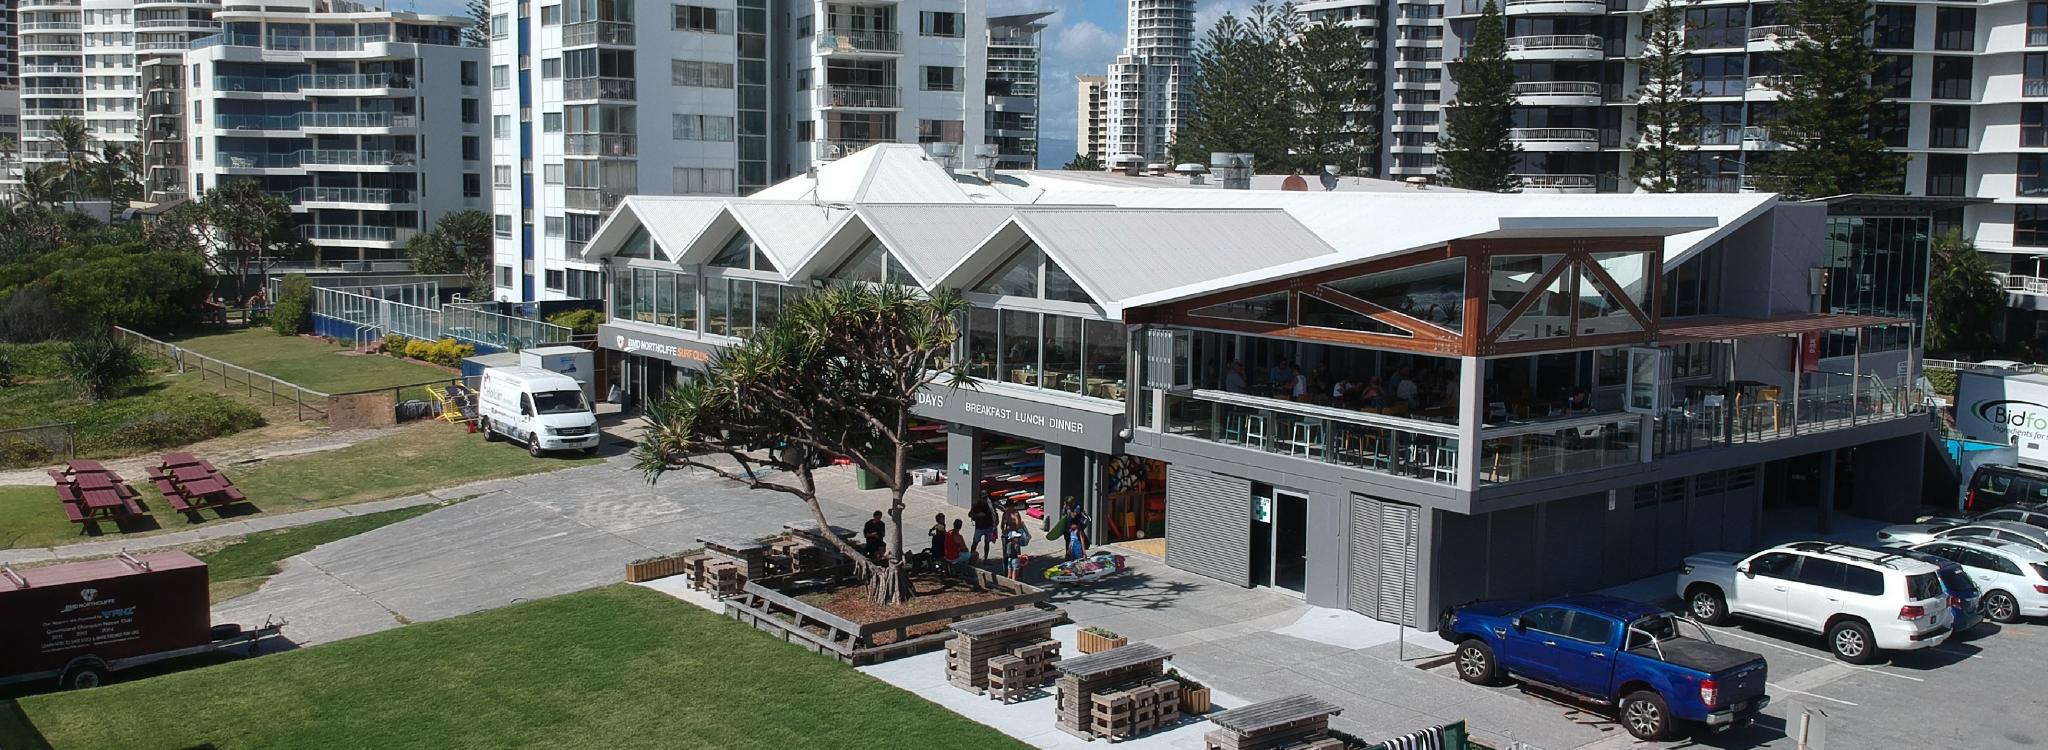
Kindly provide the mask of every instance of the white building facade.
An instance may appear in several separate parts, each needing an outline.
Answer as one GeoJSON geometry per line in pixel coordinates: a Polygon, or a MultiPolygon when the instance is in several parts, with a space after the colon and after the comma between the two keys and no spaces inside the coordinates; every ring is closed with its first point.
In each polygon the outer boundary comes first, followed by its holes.
{"type": "Polygon", "coordinates": [[[824,1],[818,0],[578,0],[549,4],[492,2],[489,129],[494,157],[491,204],[497,226],[495,297],[520,302],[598,298],[597,267],[577,259],[602,218],[627,195],[743,195],[878,142],[982,144],[985,136],[986,14],[981,0],[824,1]]]}
{"type": "Polygon", "coordinates": [[[987,24],[986,143],[995,147],[995,165],[1002,169],[1032,169],[1037,167],[1040,100],[1040,36],[1046,27],[1041,21],[1054,13],[1048,12],[990,17],[987,24]]]}
{"type": "Polygon", "coordinates": [[[448,212],[487,208],[482,185],[488,154],[483,73],[486,49],[460,46],[466,18],[385,12],[325,12],[267,7],[262,10],[223,10],[221,35],[199,41],[185,57],[182,109],[186,132],[187,194],[196,197],[233,180],[254,180],[291,203],[301,237],[317,248],[316,263],[403,258],[405,242],[448,212]]]}
{"type": "Polygon", "coordinates": [[[1105,76],[1083,76],[1076,76],[1076,124],[1075,141],[1077,156],[1088,157],[1100,162],[1105,156],[1107,80],[1105,76]]]}
{"type": "Polygon", "coordinates": [[[1161,163],[1168,161],[1168,149],[1188,110],[1182,87],[1193,74],[1191,55],[1194,46],[1195,0],[1129,0],[1125,49],[1107,69],[1107,84],[1105,151],[1110,165],[1128,162],[1161,163]]]}

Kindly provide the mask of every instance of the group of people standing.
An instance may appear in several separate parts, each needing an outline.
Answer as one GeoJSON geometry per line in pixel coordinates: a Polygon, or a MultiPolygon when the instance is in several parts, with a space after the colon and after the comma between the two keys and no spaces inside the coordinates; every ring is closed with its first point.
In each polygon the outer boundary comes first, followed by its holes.
{"type": "MultiPolygon", "coordinates": [[[[931,544],[928,553],[932,559],[956,566],[970,565],[989,558],[991,546],[999,549],[1006,574],[1013,580],[1018,578],[1025,556],[1022,552],[1030,537],[1020,506],[1012,505],[1005,509],[1000,520],[1000,531],[990,503],[980,503],[970,509],[967,520],[953,519],[950,524],[944,512],[936,514],[933,525],[926,531],[931,544]],[[972,540],[962,533],[966,521],[973,521],[972,540]]],[[[1063,546],[1069,560],[1078,559],[1086,554],[1089,542],[1087,530],[1089,518],[1079,506],[1071,503],[1065,508],[1063,546]]],[[[876,511],[863,528],[864,551],[871,560],[880,560],[886,551],[887,524],[881,511],[876,511]]]]}

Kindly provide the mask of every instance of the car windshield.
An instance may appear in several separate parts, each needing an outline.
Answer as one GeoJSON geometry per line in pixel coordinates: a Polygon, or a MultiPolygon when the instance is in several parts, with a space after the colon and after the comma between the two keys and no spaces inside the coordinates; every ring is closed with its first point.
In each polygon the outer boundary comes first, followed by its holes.
{"type": "Polygon", "coordinates": [[[1660,614],[1648,616],[1631,623],[1627,646],[1631,649],[1650,645],[1653,639],[1660,641],[1668,641],[1679,637],[1674,619],[1670,614],[1660,614]]]}
{"type": "Polygon", "coordinates": [[[1916,601],[1941,597],[1943,593],[1942,585],[1938,577],[1932,574],[1909,575],[1906,580],[1909,599],[1916,601]]]}
{"type": "Polygon", "coordinates": [[[538,392],[531,395],[539,414],[559,414],[589,411],[580,390],[565,390],[561,391],[538,392]]]}

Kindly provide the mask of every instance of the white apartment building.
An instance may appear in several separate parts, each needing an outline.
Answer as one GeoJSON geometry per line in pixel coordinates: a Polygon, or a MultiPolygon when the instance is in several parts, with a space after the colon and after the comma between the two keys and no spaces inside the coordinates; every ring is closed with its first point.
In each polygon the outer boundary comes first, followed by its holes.
{"type": "Polygon", "coordinates": [[[447,213],[487,207],[482,185],[486,156],[484,48],[460,46],[467,18],[377,11],[329,12],[305,6],[228,7],[217,14],[223,33],[196,42],[186,57],[182,109],[186,114],[189,195],[198,196],[231,180],[254,180],[290,201],[302,236],[317,249],[316,263],[402,258],[406,241],[447,213]]]}
{"type": "Polygon", "coordinates": [[[577,259],[603,219],[627,194],[742,195],[877,142],[972,144],[984,144],[987,20],[983,0],[686,0],[568,0],[554,4],[493,0],[490,57],[494,219],[497,223],[496,298],[521,302],[598,298],[598,267],[577,259]]]}
{"type": "MultiPolygon", "coordinates": [[[[1440,76],[1435,79],[1406,68],[1389,73],[1384,42],[1387,6],[1377,0],[1309,0],[1294,7],[1305,24],[1334,24],[1349,29],[1357,35],[1361,53],[1366,57],[1366,67],[1376,79],[1382,95],[1377,98],[1363,98],[1345,112],[1353,126],[1367,132],[1377,132],[1382,140],[1382,151],[1387,150],[1387,141],[1402,140],[1389,127],[1381,99],[1404,110],[1419,109],[1420,90],[1440,84],[1440,76]]],[[[1417,2],[1399,4],[1395,29],[1392,34],[1395,48],[1403,50],[1440,46],[1443,32],[1441,6],[1417,2]]]]}
{"type": "Polygon", "coordinates": [[[1040,35],[1047,26],[1040,21],[1054,14],[1047,12],[990,17],[987,24],[986,143],[995,147],[995,167],[1002,169],[1033,169],[1037,167],[1040,101],[1040,35]]]}
{"type": "Polygon", "coordinates": [[[1125,49],[1108,68],[1105,142],[1106,162],[1112,166],[1125,162],[1162,163],[1168,161],[1168,148],[1188,109],[1181,89],[1186,78],[1193,75],[1191,57],[1194,41],[1194,0],[1128,0],[1125,49]]]}
{"type": "Polygon", "coordinates": [[[1105,76],[1082,76],[1076,76],[1076,123],[1075,142],[1077,156],[1091,157],[1099,162],[1105,157],[1106,134],[1107,80],[1105,76]]]}

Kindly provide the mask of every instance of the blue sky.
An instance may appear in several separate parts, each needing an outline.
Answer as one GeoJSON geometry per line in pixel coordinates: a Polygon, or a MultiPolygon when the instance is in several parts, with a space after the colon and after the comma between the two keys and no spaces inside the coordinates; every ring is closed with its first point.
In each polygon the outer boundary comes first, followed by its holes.
{"type": "MultiPolygon", "coordinates": [[[[1074,75],[1101,75],[1122,47],[1127,3],[1123,0],[987,0],[991,16],[1053,10],[1042,42],[1041,139],[1045,142],[1041,155],[1042,167],[1056,168],[1072,157],[1076,112],[1074,75]]],[[[1197,7],[1197,38],[1217,17],[1226,12],[1244,13],[1252,0],[1199,0],[1197,7]]],[[[387,0],[390,10],[414,10],[427,13],[466,14],[464,0],[387,0]]]]}

